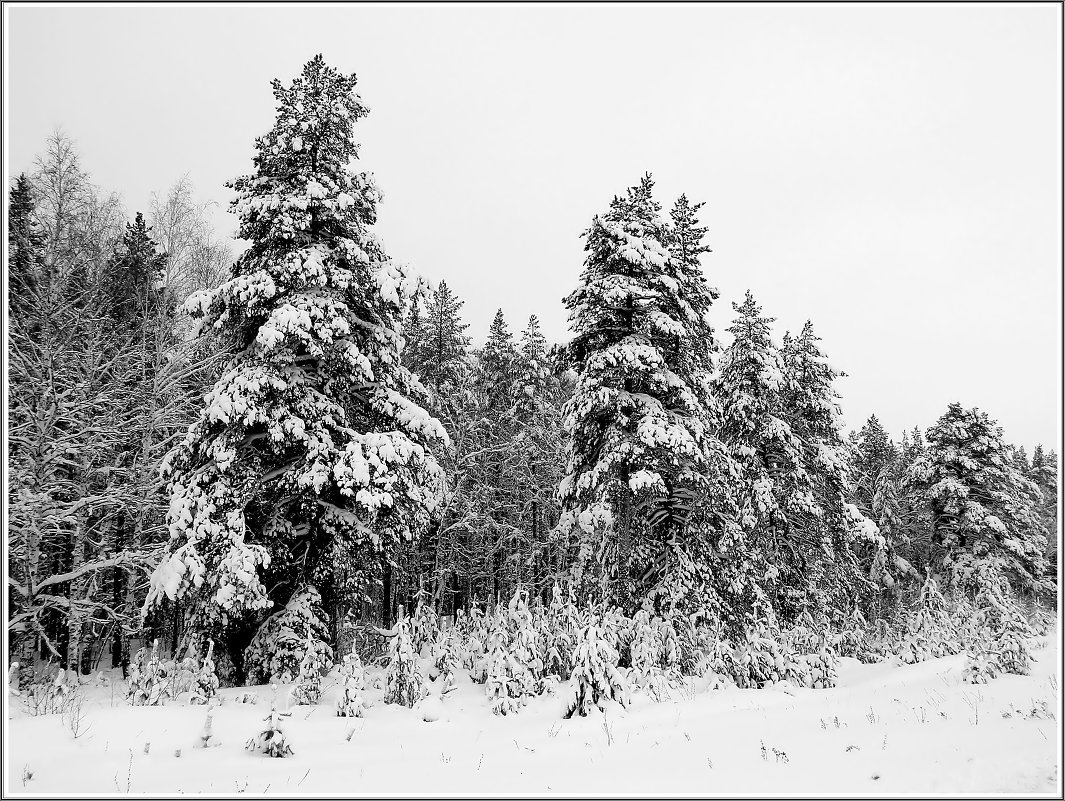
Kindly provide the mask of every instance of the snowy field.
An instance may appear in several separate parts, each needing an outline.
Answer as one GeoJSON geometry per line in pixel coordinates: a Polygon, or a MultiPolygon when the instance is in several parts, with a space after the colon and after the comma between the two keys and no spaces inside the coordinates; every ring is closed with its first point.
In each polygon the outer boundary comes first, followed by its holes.
{"type": "Polygon", "coordinates": [[[270,688],[258,687],[259,704],[239,704],[234,699],[248,688],[222,689],[224,704],[214,712],[214,733],[222,745],[207,750],[193,747],[205,719],[204,706],[129,707],[122,701],[123,683],[88,688],[86,731],[77,740],[59,715],[28,717],[16,702],[8,707],[5,795],[42,794],[208,793],[385,795],[390,794],[558,794],[573,795],[1011,793],[1059,795],[1061,791],[1057,712],[1059,697],[1057,635],[1038,641],[1031,677],[1005,676],[979,687],[958,682],[964,656],[942,658],[910,666],[865,665],[851,659],[840,660],[839,687],[829,690],[707,690],[696,685],[686,698],[654,705],[638,697],[627,710],[615,705],[592,717],[561,720],[559,697],[539,697],[514,716],[493,716],[482,691],[461,673],[458,689],[448,695],[439,721],[425,722],[420,711],[375,703],[361,720],[336,717],[332,708],[338,694],[334,671],[325,681],[322,705],[295,707],[284,727],[295,753],[277,760],[244,749],[269,710],[270,688]]]}

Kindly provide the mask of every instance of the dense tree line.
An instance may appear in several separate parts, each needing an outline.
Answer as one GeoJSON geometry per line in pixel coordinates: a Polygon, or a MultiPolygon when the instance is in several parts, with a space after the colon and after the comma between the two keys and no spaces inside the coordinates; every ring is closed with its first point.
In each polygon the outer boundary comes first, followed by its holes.
{"type": "Polygon", "coordinates": [[[720,293],[707,282],[708,229],[698,220],[702,206],[681,195],[664,214],[649,174],[613,199],[584,232],[586,260],[566,303],[573,337],[561,346],[548,343],[534,314],[517,333],[499,309],[488,331],[475,338],[462,318],[463,302],[444,281],[431,288],[391,260],[373,231],[380,195],[370,175],[358,170],[354,124],[366,115],[355,82],[316,57],[289,86],[275,80],[276,121],[256,143],[252,173],[231,183],[245,251],[234,261],[212,235],[186,181],[128,222],[118,198],[102,194],[83,170],[71,140],[57,133],[30,175],[19,176],[9,193],[8,298],[9,632],[24,665],[40,658],[87,670],[108,651],[115,666],[128,659],[129,639],[164,635],[175,652],[211,637],[233,680],[269,677],[274,661],[309,642],[322,659],[338,645],[344,619],[392,625],[403,606],[448,614],[505,601],[521,589],[548,605],[559,587],[635,618],[639,611],[741,634],[754,625],[794,625],[818,615],[841,627],[856,614],[875,619],[916,601],[929,576],[964,598],[1006,587],[1009,598],[1050,598],[1055,591],[1057,455],[1038,446],[1029,460],[984,412],[953,403],[930,428],[892,439],[875,416],[849,438],[843,432],[833,370],[811,323],[781,337],[750,292],[725,320],[714,306],[720,293]]]}
{"type": "Polygon", "coordinates": [[[7,412],[9,631],[25,665],[36,656],[86,668],[109,649],[116,665],[128,659],[127,635],[141,629],[140,608],[164,538],[162,519],[167,502],[158,464],[187,428],[215,358],[206,342],[184,340],[176,302],[193,287],[216,282],[228,259],[228,248],[215,240],[185,181],[151,204],[151,226],[140,212],[128,223],[117,197],[103,194],[90,180],[70,139],[58,132],[49,141],[32,174],[17,177],[9,197],[7,364],[10,392],[7,412]],[[159,248],[159,239],[175,243],[171,253],[159,248]]]}

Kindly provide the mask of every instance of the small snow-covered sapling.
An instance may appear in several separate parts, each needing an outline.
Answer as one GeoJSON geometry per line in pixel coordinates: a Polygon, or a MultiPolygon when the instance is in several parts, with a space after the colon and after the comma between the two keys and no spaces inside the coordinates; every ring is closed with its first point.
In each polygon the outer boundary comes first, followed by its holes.
{"type": "Polygon", "coordinates": [[[343,717],[362,717],[364,709],[367,705],[365,699],[365,671],[353,642],[351,652],[345,656],[340,671],[343,684],[341,697],[337,703],[337,715],[343,717]]]}
{"type": "Polygon", "coordinates": [[[312,705],[317,704],[321,696],[321,673],[324,666],[321,655],[315,647],[311,626],[308,624],[304,652],[301,660],[295,688],[294,686],[291,696],[293,702],[300,705],[312,705]]]}
{"type": "Polygon", "coordinates": [[[281,718],[291,716],[289,712],[277,712],[276,705],[276,698],[277,684],[272,687],[275,693],[275,701],[271,706],[271,712],[264,720],[267,725],[257,736],[250,739],[246,746],[247,750],[258,751],[266,754],[271,757],[282,758],[294,753],[281,727],[281,718]]]}
{"type": "Polygon", "coordinates": [[[423,677],[411,641],[409,623],[402,618],[395,626],[396,633],[390,645],[390,658],[387,670],[387,687],[385,703],[402,705],[411,708],[427,694],[423,677]]]}
{"type": "Polygon", "coordinates": [[[212,704],[208,708],[202,732],[198,738],[197,747],[204,748],[217,747],[221,745],[220,740],[213,734],[212,717],[214,708],[212,704]]]}
{"type": "Polygon", "coordinates": [[[16,696],[21,695],[19,680],[19,670],[20,666],[19,662],[12,662],[9,668],[8,679],[9,688],[12,694],[16,696]]]}
{"type": "Polygon", "coordinates": [[[208,650],[204,657],[202,665],[196,673],[191,690],[190,704],[206,704],[216,697],[219,685],[219,681],[216,673],[215,664],[213,660],[213,650],[214,644],[213,640],[208,643],[208,650]]]}

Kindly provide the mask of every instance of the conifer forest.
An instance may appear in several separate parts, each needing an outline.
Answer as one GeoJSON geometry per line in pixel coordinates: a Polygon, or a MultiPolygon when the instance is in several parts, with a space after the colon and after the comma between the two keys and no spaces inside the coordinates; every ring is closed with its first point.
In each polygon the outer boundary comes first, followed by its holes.
{"type": "Polygon", "coordinates": [[[552,342],[536,315],[512,320],[500,308],[486,331],[464,322],[464,300],[445,279],[431,282],[393,258],[374,228],[388,178],[359,165],[364,82],[315,55],[297,73],[273,80],[274,115],[229,184],[238,239],[220,236],[190,181],[179,182],[137,211],[98,184],[73,135],[58,130],[42,144],[32,168],[10,178],[7,197],[6,462],[8,721],[17,740],[4,764],[8,792],[374,793],[613,794],[1052,790],[1061,774],[1055,747],[1060,484],[1057,442],[1016,444],[990,414],[960,398],[911,431],[888,431],[875,414],[851,431],[843,424],[836,368],[813,319],[788,332],[753,292],[727,305],[715,285],[713,196],[663,196],[652,172],[619,176],[586,215],[582,261],[559,292],[571,336],[552,342]],[[966,743],[964,755],[922,762],[923,737],[966,743]],[[988,769],[1007,740],[1025,744],[1015,773],[988,769]],[[47,755],[70,753],[82,778],[65,777],[47,755]],[[894,745],[907,769],[888,775],[869,760],[887,759],[894,745]],[[404,743],[421,777],[371,750],[398,754],[404,743]]]}

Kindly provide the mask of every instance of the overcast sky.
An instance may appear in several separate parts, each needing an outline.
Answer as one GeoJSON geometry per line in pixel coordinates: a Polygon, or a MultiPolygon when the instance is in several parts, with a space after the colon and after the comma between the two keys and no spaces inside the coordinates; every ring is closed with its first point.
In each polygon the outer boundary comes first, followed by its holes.
{"type": "Polygon", "coordinates": [[[497,306],[517,330],[535,312],[554,341],[568,337],[562,297],[575,286],[584,256],[579,235],[612,198],[651,170],[664,207],[682,192],[701,202],[713,252],[703,260],[706,275],[723,293],[714,310],[716,328],[723,332],[748,287],[776,322],[776,336],[811,319],[832,362],[849,375],[838,383],[849,428],[876,412],[890,432],[931,425],[951,400],[980,407],[999,420],[1010,440],[1026,446],[1059,441],[1061,296],[1061,8],[1051,6],[626,6],[14,8],[6,5],[6,166],[9,175],[27,169],[57,124],[78,142],[84,165],[98,184],[121,193],[131,214],[187,173],[201,198],[218,200],[217,226],[230,235],[235,228],[223,182],[250,170],[254,138],[270,129],[274,111],[270,79],[290,80],[314,53],[359,78],[360,94],[372,113],[356,127],[363,161],[385,192],[378,229],[391,254],[434,282],[445,278],[463,300],[475,342],[481,342],[497,306]]]}

